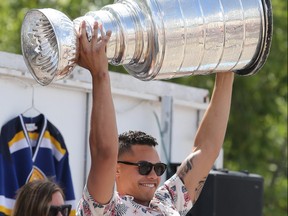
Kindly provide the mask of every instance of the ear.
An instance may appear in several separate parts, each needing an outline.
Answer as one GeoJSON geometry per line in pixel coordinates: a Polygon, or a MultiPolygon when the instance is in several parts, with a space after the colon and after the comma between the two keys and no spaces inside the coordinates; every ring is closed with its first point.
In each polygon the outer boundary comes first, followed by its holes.
{"type": "Polygon", "coordinates": [[[120,165],[118,163],[116,166],[116,177],[119,177],[120,173],[120,165]]]}

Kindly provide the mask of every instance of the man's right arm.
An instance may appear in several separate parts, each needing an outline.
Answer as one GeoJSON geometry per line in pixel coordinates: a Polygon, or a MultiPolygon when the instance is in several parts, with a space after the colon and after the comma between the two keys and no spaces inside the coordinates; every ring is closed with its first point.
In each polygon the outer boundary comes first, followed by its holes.
{"type": "Polygon", "coordinates": [[[89,138],[91,158],[91,166],[87,182],[87,187],[89,192],[93,197],[95,201],[101,204],[105,204],[108,203],[112,196],[115,182],[115,178],[118,149],[118,136],[115,112],[112,97],[108,67],[108,62],[105,49],[111,35],[111,31],[104,34],[101,29],[101,38],[97,36],[98,30],[100,31],[98,24],[94,24],[94,33],[91,41],[89,42],[86,35],[86,27],[85,23],[82,23],[79,34],[80,49],[78,64],[90,71],[92,78],[92,107],[89,138]]]}

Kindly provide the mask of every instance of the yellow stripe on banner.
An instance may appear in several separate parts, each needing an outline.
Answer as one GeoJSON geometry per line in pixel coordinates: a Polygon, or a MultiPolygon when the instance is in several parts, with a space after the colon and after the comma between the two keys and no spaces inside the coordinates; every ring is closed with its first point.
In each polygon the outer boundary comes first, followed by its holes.
{"type": "Polygon", "coordinates": [[[60,143],[52,136],[51,135],[49,131],[45,131],[44,135],[43,137],[48,139],[52,141],[51,142],[59,152],[63,155],[67,152],[66,151],[64,148],[62,148],[60,143]]]}
{"type": "Polygon", "coordinates": [[[24,131],[21,131],[17,133],[8,143],[9,148],[14,144],[20,140],[25,138],[25,136],[23,132],[24,131]]]}
{"type": "Polygon", "coordinates": [[[12,209],[9,209],[3,206],[0,206],[0,213],[4,213],[6,215],[11,215],[12,213],[12,209]]]}

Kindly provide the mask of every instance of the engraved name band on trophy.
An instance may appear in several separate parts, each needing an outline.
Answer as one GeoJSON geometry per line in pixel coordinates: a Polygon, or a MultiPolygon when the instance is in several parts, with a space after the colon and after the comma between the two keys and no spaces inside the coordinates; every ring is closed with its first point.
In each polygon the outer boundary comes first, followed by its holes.
{"type": "Polygon", "coordinates": [[[107,5],[97,11],[92,11],[72,21],[62,12],[52,9],[32,9],[28,11],[22,23],[21,36],[22,51],[26,65],[36,81],[42,85],[48,85],[54,80],[62,79],[70,74],[77,63],[78,47],[76,32],[81,21],[85,20],[87,24],[88,37],[92,30],[94,20],[102,23],[104,30],[112,30],[112,35],[107,46],[107,55],[109,63],[113,65],[123,65],[129,74],[141,80],[166,79],[191,75],[202,75],[226,71],[232,71],[240,75],[253,75],[264,65],[269,53],[272,37],[272,10],[270,0],[218,0],[214,1],[206,0],[119,0],[113,4],[107,5]]]}

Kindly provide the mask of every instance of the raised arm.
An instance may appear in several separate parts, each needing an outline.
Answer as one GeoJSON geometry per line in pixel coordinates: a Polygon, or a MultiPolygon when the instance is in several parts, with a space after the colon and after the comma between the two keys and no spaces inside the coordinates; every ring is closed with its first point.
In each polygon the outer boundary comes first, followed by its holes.
{"type": "Polygon", "coordinates": [[[86,25],[84,21],[80,27],[79,34],[80,53],[79,55],[78,64],[90,71],[92,78],[92,106],[90,135],[89,137],[91,157],[91,166],[87,182],[88,190],[95,200],[99,203],[103,204],[108,203],[112,196],[115,179],[116,168],[118,148],[118,136],[116,120],[114,108],[111,91],[110,80],[108,70],[108,61],[105,51],[107,42],[108,42],[111,35],[111,32],[104,33],[101,28],[96,22],[93,27],[94,31],[92,39],[89,43],[86,34],[86,25]],[[101,37],[96,36],[99,30],[101,33],[101,37]]]}
{"type": "Polygon", "coordinates": [[[193,203],[195,203],[198,198],[203,187],[207,176],[217,158],[223,144],[229,117],[231,101],[234,76],[234,72],[217,72],[212,97],[210,103],[196,134],[194,145],[192,152],[181,165],[177,172],[187,188],[193,203]]]}

